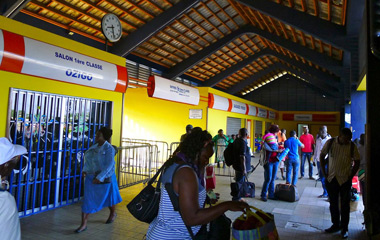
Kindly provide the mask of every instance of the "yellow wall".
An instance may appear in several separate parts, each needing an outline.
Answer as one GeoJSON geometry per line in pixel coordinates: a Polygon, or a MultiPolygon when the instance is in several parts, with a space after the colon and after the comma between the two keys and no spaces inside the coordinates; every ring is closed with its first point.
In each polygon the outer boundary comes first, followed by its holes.
{"type": "MultiPolygon", "coordinates": [[[[123,137],[139,139],[145,139],[165,141],[169,143],[174,142],[179,142],[181,135],[185,133],[185,127],[188,124],[206,129],[207,108],[207,101],[200,101],[198,106],[191,105],[180,103],[154,98],[148,97],[147,89],[143,88],[137,88],[135,89],[128,89],[125,95],[124,122],[123,129],[123,137]],[[189,109],[203,109],[203,114],[202,119],[189,119],[189,109]]],[[[203,88],[200,92],[201,100],[205,98],[202,97],[207,97],[207,93],[203,88]]]]}
{"type": "Polygon", "coordinates": [[[318,132],[320,127],[324,125],[326,125],[328,129],[328,133],[332,136],[337,136],[339,135],[340,127],[340,113],[338,112],[317,112],[295,111],[281,111],[279,114],[279,118],[278,122],[279,126],[281,129],[283,128],[287,130],[287,137],[289,137],[289,133],[291,130],[295,130],[299,137],[298,128],[298,124],[304,124],[309,125],[309,132],[315,137],[318,132]],[[286,121],[282,120],[282,116],[287,113],[296,114],[336,114],[336,121],[334,122],[317,122],[297,121],[286,121]]]}
{"type": "MultiPolygon", "coordinates": [[[[112,124],[113,132],[112,143],[116,145],[120,144],[121,124],[122,94],[115,92],[93,88],[77,85],[20,74],[13,73],[4,71],[0,71],[0,111],[3,113],[0,117],[0,137],[6,136],[7,115],[8,105],[9,94],[10,88],[16,88],[43,92],[96,99],[109,101],[113,101],[113,109],[112,124]]],[[[125,66],[125,59],[105,52],[82,44],[33,27],[26,25],[4,17],[0,17],[0,28],[11,32],[58,46],[83,54],[112,63],[125,66]]]]}

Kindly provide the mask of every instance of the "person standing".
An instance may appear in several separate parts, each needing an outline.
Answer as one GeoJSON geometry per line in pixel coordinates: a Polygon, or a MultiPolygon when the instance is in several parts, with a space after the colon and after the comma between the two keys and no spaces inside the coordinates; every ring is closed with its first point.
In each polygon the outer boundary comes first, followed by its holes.
{"type": "MultiPolygon", "coordinates": [[[[284,146],[284,142],[285,142],[287,138],[286,137],[286,131],[285,129],[281,129],[278,133],[277,135],[278,143],[279,147],[283,147],[284,146]]],[[[281,174],[282,179],[285,180],[284,171],[285,163],[284,165],[285,159],[285,157],[283,160],[279,162],[279,167],[281,174]]]]}
{"type": "Polygon", "coordinates": [[[294,130],[290,131],[290,138],[285,141],[284,146],[284,147],[289,149],[288,157],[288,161],[287,159],[285,164],[287,169],[286,172],[286,183],[289,184],[291,183],[292,185],[296,186],[296,185],[298,178],[298,170],[300,161],[299,158],[298,151],[298,147],[304,148],[304,144],[301,143],[298,139],[294,130]],[[293,176],[291,179],[291,174],[293,174],[293,176]]]}
{"type": "Polygon", "coordinates": [[[205,228],[202,225],[214,220],[227,211],[244,211],[249,207],[247,203],[242,202],[226,201],[211,207],[205,208],[206,192],[204,180],[204,174],[205,168],[214,152],[213,147],[212,136],[206,131],[192,131],[179,146],[179,152],[165,163],[166,166],[161,178],[161,191],[158,215],[150,224],[146,236],[146,240],[159,240],[186,239],[191,240],[190,230],[195,236],[205,228]],[[178,210],[175,209],[168,190],[170,185],[173,193],[178,197],[178,210]]]}
{"type": "Polygon", "coordinates": [[[194,127],[190,124],[189,123],[186,127],[186,133],[182,135],[181,134],[180,142],[184,142],[183,141],[186,137],[186,136],[190,134],[193,128],[194,127]]]}
{"type": "Polygon", "coordinates": [[[223,162],[223,167],[225,167],[224,156],[223,154],[225,149],[229,142],[229,140],[227,136],[225,135],[224,134],[222,129],[218,129],[218,134],[212,138],[213,143],[214,141],[215,153],[215,163],[217,163],[217,166],[220,167],[220,162],[223,162]]]}
{"type": "Polygon", "coordinates": [[[321,171],[320,156],[321,151],[325,144],[331,137],[327,132],[327,126],[323,126],[319,129],[319,133],[316,138],[316,142],[314,154],[314,161],[317,161],[318,172],[319,178],[321,182],[323,190],[323,193],[317,197],[320,198],[328,198],[328,195],[325,183],[325,178],[321,171]]]}
{"type": "Polygon", "coordinates": [[[85,152],[85,160],[82,174],[85,178],[84,189],[84,197],[82,207],[82,221],[80,227],[73,232],[79,233],[85,231],[87,228],[87,223],[89,214],[96,213],[105,207],[109,207],[110,213],[108,220],[107,218],[106,224],[112,223],[116,218],[115,206],[122,201],[119,191],[115,173],[115,162],[114,158],[115,154],[115,148],[108,142],[112,135],[112,130],[102,126],[96,133],[95,140],[96,143],[85,152]]]}
{"type": "Polygon", "coordinates": [[[267,161],[264,167],[264,181],[261,193],[261,200],[265,202],[267,201],[267,192],[269,199],[275,199],[274,194],[274,183],[276,176],[278,168],[279,162],[277,158],[277,153],[284,151],[278,148],[277,140],[275,136],[279,131],[278,125],[272,125],[269,129],[267,134],[263,138],[264,142],[263,146],[266,150],[267,161]]]}
{"type": "MultiPolygon", "coordinates": [[[[251,154],[247,143],[248,131],[246,128],[241,128],[239,131],[238,138],[234,141],[233,146],[233,152],[236,160],[234,162],[233,167],[235,170],[235,176],[236,182],[243,182],[245,178],[248,178],[249,173],[250,173],[254,170],[252,165],[251,167],[251,154]]],[[[242,199],[237,196],[232,199],[233,200],[240,200],[242,199]]]]}
{"type": "Polygon", "coordinates": [[[324,231],[328,233],[332,233],[341,230],[341,234],[342,238],[348,238],[348,230],[350,210],[350,191],[352,184],[352,180],[359,168],[360,158],[358,150],[355,144],[351,141],[352,137],[352,133],[350,129],[344,127],[337,138],[330,139],[324,146],[320,154],[321,170],[326,179],[326,186],[330,201],[330,209],[332,226],[324,231]],[[328,161],[324,160],[328,153],[328,161]],[[327,171],[326,170],[326,165],[328,162],[327,171]],[[339,205],[339,198],[340,200],[340,208],[339,205]]]}
{"type": "Polygon", "coordinates": [[[305,147],[301,149],[301,167],[300,171],[301,175],[299,179],[302,179],[304,176],[305,167],[305,163],[306,159],[308,160],[309,168],[309,179],[314,179],[313,176],[313,165],[316,163],[312,164],[311,157],[313,153],[315,145],[314,139],[313,135],[309,134],[309,130],[307,126],[303,126],[303,133],[300,137],[300,141],[305,147]]]}
{"type": "Polygon", "coordinates": [[[8,176],[12,173],[13,169],[17,166],[20,160],[20,156],[27,153],[26,147],[20,145],[12,144],[7,138],[3,137],[4,138],[0,138],[0,229],[1,239],[8,239],[17,240],[21,239],[21,232],[20,227],[19,216],[17,206],[14,198],[8,191],[9,184],[7,180],[8,176]]]}

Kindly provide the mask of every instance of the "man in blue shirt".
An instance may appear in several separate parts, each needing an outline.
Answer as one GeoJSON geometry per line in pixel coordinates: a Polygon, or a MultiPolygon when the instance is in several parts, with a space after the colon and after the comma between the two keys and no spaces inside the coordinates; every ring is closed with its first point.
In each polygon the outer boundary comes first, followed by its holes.
{"type": "Polygon", "coordinates": [[[285,148],[289,148],[288,159],[286,162],[286,168],[287,166],[286,175],[286,183],[289,184],[291,183],[292,185],[296,186],[297,181],[298,177],[298,171],[300,162],[298,152],[298,147],[304,148],[304,144],[301,143],[298,139],[294,130],[290,131],[290,138],[285,141],[284,146],[285,148]],[[293,173],[292,181],[290,181],[291,179],[291,175],[292,171],[293,173]]]}

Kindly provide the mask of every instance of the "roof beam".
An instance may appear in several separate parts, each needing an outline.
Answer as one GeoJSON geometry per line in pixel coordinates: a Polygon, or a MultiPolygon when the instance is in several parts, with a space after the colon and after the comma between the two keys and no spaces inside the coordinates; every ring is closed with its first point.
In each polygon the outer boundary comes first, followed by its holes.
{"type": "Polygon", "coordinates": [[[351,46],[346,43],[345,39],[347,35],[344,27],[311,15],[307,13],[296,10],[295,9],[278,4],[272,1],[262,0],[236,0],[240,3],[246,6],[261,12],[269,16],[307,33],[319,39],[336,47],[349,51],[352,49],[351,46]]]}
{"type": "Polygon", "coordinates": [[[313,50],[288,40],[282,38],[253,26],[247,25],[235,31],[198,52],[187,59],[178,64],[169,70],[163,77],[170,79],[174,79],[179,76],[180,76],[197,64],[214,53],[233,40],[245,34],[256,34],[261,36],[305,58],[309,60],[315,64],[320,66],[334,73],[338,76],[347,78],[347,73],[342,65],[339,61],[333,59],[326,55],[313,50]]]}
{"type": "MultiPolygon", "coordinates": [[[[291,75],[287,74],[275,80],[276,81],[280,80],[285,78],[286,80],[291,79],[302,82],[304,84],[308,87],[313,89],[313,90],[318,92],[321,94],[325,95],[331,99],[333,99],[337,101],[342,101],[342,98],[336,95],[337,94],[331,95],[329,94],[325,91],[315,86],[300,79],[291,75]]],[[[249,97],[254,94],[258,93],[260,91],[264,90],[264,88],[269,88],[272,82],[267,84],[263,87],[261,87],[258,89],[249,93],[248,94],[243,96],[244,99],[250,100],[249,97]]]]}
{"type": "Polygon", "coordinates": [[[305,79],[305,80],[309,81],[309,84],[311,84],[317,88],[318,88],[326,94],[327,94],[334,97],[339,97],[343,94],[341,94],[341,90],[338,88],[333,87],[324,83],[319,80],[312,77],[298,70],[291,68],[288,66],[281,63],[278,63],[262,71],[239,83],[232,87],[240,90],[249,85],[253,83],[268,74],[278,69],[280,69],[288,71],[295,74],[300,77],[305,79]]]}
{"type": "Polygon", "coordinates": [[[201,0],[183,0],[178,2],[178,3],[162,13],[149,22],[130,34],[125,38],[113,46],[111,50],[112,53],[120,56],[124,57],[130,53],[141,44],[146,41],[164,28],[177,18],[185,13],[189,10],[197,5],[201,0]]]}
{"type": "MultiPolygon", "coordinates": [[[[338,79],[328,74],[322,72],[308,65],[302,63],[287,56],[278,53],[268,48],[267,48],[255,54],[232,66],[226,70],[205,81],[204,81],[203,85],[212,87],[214,86],[224,79],[230,76],[241,69],[262,57],[267,55],[271,55],[276,57],[293,65],[300,69],[301,69],[316,77],[316,78],[323,79],[321,81],[327,84],[335,84],[339,82],[338,79]]],[[[236,89],[233,91],[226,91],[232,94],[234,94],[241,89],[236,89]]]]}
{"type": "Polygon", "coordinates": [[[32,0],[16,0],[18,1],[10,0],[5,0],[7,1],[3,1],[0,6],[1,6],[2,15],[8,18],[9,18],[13,19],[20,11],[22,9],[26,6],[27,3],[31,1],[32,0]],[[6,9],[5,11],[2,9],[6,9]]]}
{"type": "Polygon", "coordinates": [[[173,67],[169,69],[166,73],[163,74],[163,77],[170,79],[174,79],[180,76],[197,64],[213,54],[226,45],[242,35],[247,33],[248,29],[246,26],[232,32],[221,39],[204,48],[183,61],[177,64],[173,67]]]}

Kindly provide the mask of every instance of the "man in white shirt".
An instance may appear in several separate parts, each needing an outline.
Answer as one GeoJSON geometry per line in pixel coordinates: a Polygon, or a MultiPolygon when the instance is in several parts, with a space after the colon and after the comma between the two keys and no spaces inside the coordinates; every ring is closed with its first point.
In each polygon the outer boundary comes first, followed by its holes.
{"type": "Polygon", "coordinates": [[[0,204],[0,231],[1,239],[8,239],[17,240],[21,239],[21,235],[19,219],[18,211],[14,197],[10,194],[7,190],[9,184],[7,180],[6,180],[18,163],[20,159],[20,155],[27,153],[26,148],[20,145],[14,145],[6,138],[0,138],[0,204]]]}
{"type": "Polygon", "coordinates": [[[343,128],[340,133],[339,137],[330,139],[322,149],[320,156],[322,174],[326,177],[326,186],[330,201],[330,208],[331,220],[333,224],[330,228],[324,230],[326,231],[324,232],[331,233],[341,230],[341,234],[342,238],[348,238],[348,228],[350,216],[350,191],[352,184],[352,179],[356,174],[359,168],[360,158],[358,150],[355,144],[351,142],[352,136],[351,130],[347,128],[343,128]],[[327,163],[328,163],[327,172],[325,167],[327,163]],[[328,153],[328,161],[325,158],[328,153]],[[339,205],[339,199],[340,201],[340,208],[339,205]]]}
{"type": "Polygon", "coordinates": [[[322,195],[318,196],[320,198],[328,198],[328,195],[325,183],[325,178],[322,173],[320,161],[319,157],[322,149],[325,144],[331,137],[327,132],[327,126],[323,126],[319,128],[319,133],[316,137],[316,144],[314,154],[314,162],[316,159],[317,163],[318,171],[319,178],[322,184],[323,191],[322,195]]]}

